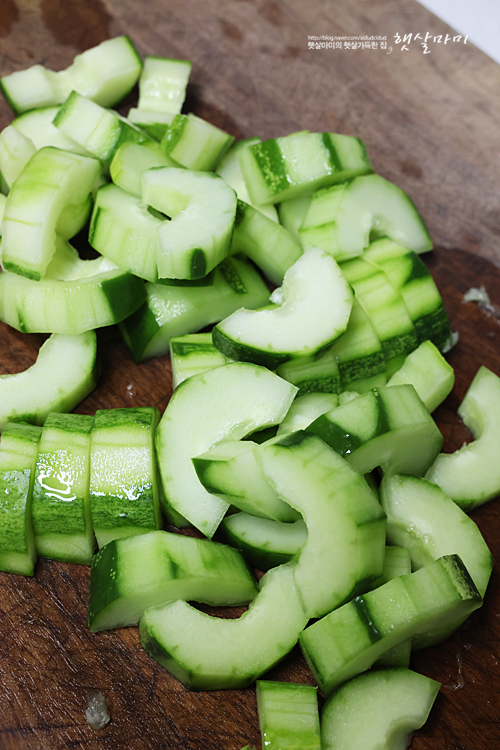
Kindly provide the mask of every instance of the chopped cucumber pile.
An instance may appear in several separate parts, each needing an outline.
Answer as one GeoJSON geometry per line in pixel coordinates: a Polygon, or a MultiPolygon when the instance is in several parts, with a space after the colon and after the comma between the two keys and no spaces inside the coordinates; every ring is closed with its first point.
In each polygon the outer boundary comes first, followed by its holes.
{"type": "Polygon", "coordinates": [[[243,688],[256,682],[262,745],[270,750],[347,750],[407,747],[408,734],[425,723],[440,684],[408,669],[411,650],[441,643],[483,602],[494,561],[468,511],[500,494],[500,377],[481,366],[458,412],[475,439],[452,455],[440,454],[443,438],[431,414],[452,390],[455,374],[443,356],[453,338],[441,295],[419,255],[433,248],[428,231],[413,202],[400,188],[375,174],[363,142],[357,136],[303,131],[264,141],[255,136],[236,143],[231,135],[191,113],[181,113],[192,63],[148,56],[143,64],[128,37],[117,37],[79,55],[68,69],[55,73],[38,64],[0,79],[0,87],[17,118],[0,135],[0,320],[24,333],[50,333],[34,365],[23,373],[0,375],[0,571],[34,576],[36,557],[91,565],[89,615],[91,632],[139,624],[143,649],[191,690],[243,688]],[[163,415],[155,407],[102,409],[91,415],[68,414],[97,385],[96,329],[116,324],[135,362],[170,353],[174,393],[163,415]],[[299,643],[326,703],[320,719],[315,687],[258,680],[299,643]],[[250,606],[235,620],[209,616],[188,602],[217,606],[250,606]],[[139,81],[139,101],[126,118],[111,110],[139,81]],[[84,261],[69,241],[83,231],[99,258],[84,261]],[[163,530],[164,521],[178,528],[192,526],[191,536],[163,530]],[[251,565],[266,573],[258,582],[251,565]]]}

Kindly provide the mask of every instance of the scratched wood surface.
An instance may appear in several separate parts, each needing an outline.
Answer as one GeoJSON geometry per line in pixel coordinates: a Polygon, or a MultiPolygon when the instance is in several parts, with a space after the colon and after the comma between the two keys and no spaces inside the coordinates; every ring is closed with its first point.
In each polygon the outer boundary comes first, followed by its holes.
{"type": "MultiPolygon", "coordinates": [[[[365,139],[376,170],[408,191],[425,217],[437,249],[425,259],[438,283],[460,341],[448,358],[456,370],[456,388],[435,416],[445,436],[445,451],[454,450],[469,438],[455,411],[481,362],[500,374],[499,317],[461,299],[469,287],[483,285],[500,307],[500,235],[498,122],[500,114],[500,67],[464,41],[443,43],[449,28],[412,0],[374,0],[302,3],[298,0],[189,0],[179,3],[144,0],[0,0],[0,71],[2,75],[38,62],[58,70],[68,65],[76,53],[117,34],[129,33],[141,53],[192,59],[193,71],[186,107],[239,137],[260,134],[264,139],[305,128],[353,133],[365,139]],[[308,35],[387,35],[387,49],[308,49],[308,35]],[[395,34],[443,35],[442,43],[429,43],[429,55],[413,38],[406,52],[395,40],[395,34]]],[[[260,745],[254,689],[191,694],[143,653],[136,628],[91,635],[86,626],[88,569],[40,560],[33,580],[0,573],[0,750],[57,750],[81,746],[93,750],[178,748],[184,750],[238,750],[248,743],[260,745]],[[100,690],[108,700],[112,721],[98,733],[88,727],[84,714],[87,692],[100,690]]],[[[484,606],[450,642],[415,655],[412,667],[444,683],[428,723],[413,739],[413,750],[492,750],[500,745],[500,583],[495,568],[484,606]]],[[[98,389],[77,408],[81,413],[92,413],[98,408],[150,405],[165,409],[172,390],[168,357],[135,366],[115,330],[99,331],[102,374],[98,389]]],[[[0,324],[0,373],[21,371],[33,363],[43,337],[22,335],[0,324]]],[[[473,513],[496,559],[500,559],[500,505],[492,502],[473,513]]],[[[269,677],[314,683],[297,649],[269,677]]],[[[12,119],[6,103],[0,101],[0,128],[12,119]]]]}

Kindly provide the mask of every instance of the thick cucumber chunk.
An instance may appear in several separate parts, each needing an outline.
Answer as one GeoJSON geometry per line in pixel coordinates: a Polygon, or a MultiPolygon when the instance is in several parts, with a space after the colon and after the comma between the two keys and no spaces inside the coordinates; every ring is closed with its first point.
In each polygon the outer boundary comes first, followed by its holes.
{"type": "Polygon", "coordinates": [[[287,523],[256,516],[241,512],[226,516],[222,521],[221,530],[226,541],[233,546],[239,549],[254,566],[261,570],[266,570],[270,568],[290,561],[299,554],[307,538],[307,528],[303,520],[287,523]]]}
{"type": "Polygon", "coordinates": [[[175,113],[167,112],[159,112],[136,108],[131,108],[126,116],[128,120],[141,130],[145,132],[159,144],[169,128],[175,117],[175,113]]]}
{"type": "MultiPolygon", "coordinates": [[[[117,269],[74,280],[45,279],[36,282],[13,273],[3,272],[0,276],[0,319],[20,331],[46,333],[79,334],[89,330],[118,323],[136,311],[144,301],[146,294],[143,282],[130,274],[117,269]]],[[[91,263],[95,261],[80,261],[91,263]]]]}
{"type": "Polygon", "coordinates": [[[69,412],[95,388],[99,369],[96,360],[96,336],[94,330],[75,336],[53,334],[41,347],[35,364],[24,372],[10,375],[0,375],[0,432],[8,421],[25,421],[42,426],[50,412],[69,412]]]}
{"type": "Polygon", "coordinates": [[[342,686],[330,697],[323,710],[321,718],[321,730],[322,750],[401,750],[409,746],[413,732],[424,725],[439,691],[440,683],[407,669],[391,669],[360,675],[342,686]]]}
{"type": "Polygon", "coordinates": [[[31,515],[31,501],[34,469],[39,440],[42,432],[40,427],[23,424],[10,423],[3,427],[0,446],[0,570],[23,575],[33,575],[37,556],[33,533],[31,515]]]}
{"type": "Polygon", "coordinates": [[[225,364],[229,364],[231,360],[224,355],[212,344],[212,333],[200,333],[174,337],[170,341],[170,355],[172,371],[172,386],[174,390],[183,381],[192,376],[225,364]]]}
{"type": "Polygon", "coordinates": [[[308,534],[293,574],[305,609],[309,617],[320,617],[362,591],[370,587],[370,583],[382,574],[385,548],[385,515],[363,477],[319,438],[302,431],[269,441],[255,449],[255,455],[264,473],[278,494],[303,515],[308,534]]]}
{"type": "Polygon", "coordinates": [[[381,343],[367,314],[356,296],[355,298],[346,332],[335,343],[329,352],[336,358],[341,383],[343,388],[351,388],[351,383],[377,375],[386,371],[386,361],[381,343]]]}
{"type": "Polygon", "coordinates": [[[472,433],[474,441],[465,445],[453,454],[440,454],[426,474],[426,478],[438,485],[464,510],[469,511],[500,494],[500,465],[498,461],[498,454],[500,442],[500,378],[486,367],[481,366],[473,380],[458,410],[458,414],[472,433]]]}
{"type": "MultiPolygon", "coordinates": [[[[384,567],[382,576],[376,582],[373,588],[380,586],[389,581],[402,575],[407,575],[412,572],[410,552],[403,547],[393,546],[386,546],[384,558],[384,567]]],[[[374,664],[375,668],[386,667],[401,667],[408,668],[410,663],[412,643],[412,639],[408,639],[384,653],[374,664]]]]}
{"type": "Polygon", "coordinates": [[[250,440],[240,441],[225,440],[208,451],[192,460],[199,479],[207,491],[218,496],[242,511],[261,517],[286,522],[298,520],[301,515],[292,509],[287,503],[280,499],[263,474],[253,453],[258,444],[250,440]]]}
{"type": "Polygon", "coordinates": [[[156,434],[156,445],[166,501],[205,535],[211,537],[219,525],[229,506],[228,502],[208,492],[199,481],[191,460],[225,439],[239,440],[257,430],[277,424],[283,419],[295,395],[296,389],[285,381],[267,370],[252,364],[232,363],[190,378],[182,383],[175,391],[162,418],[156,434]]]}
{"type": "Polygon", "coordinates": [[[191,690],[209,690],[246,687],[279,662],[294,646],[308,619],[303,611],[293,578],[293,568],[287,565],[272,569],[260,580],[261,591],[245,613],[238,619],[222,619],[206,615],[182,601],[171,602],[160,607],[147,609],[140,622],[141,643],[148,654],[163,666],[191,690]]]}
{"type": "Polygon", "coordinates": [[[375,388],[322,415],[309,425],[308,430],[321,438],[362,474],[368,473],[378,466],[387,474],[400,473],[423,475],[436,456],[444,439],[412,385],[401,385],[375,388]]]}
{"type": "Polygon", "coordinates": [[[304,630],[299,638],[304,654],[323,693],[327,696],[345,681],[370,668],[375,661],[389,649],[408,639],[465,618],[481,605],[482,600],[469,574],[457,555],[443,557],[413,573],[396,578],[374,590],[349,602],[304,630]]]}
{"type": "Polygon", "coordinates": [[[55,251],[58,222],[65,209],[82,205],[87,207],[81,216],[80,226],[73,227],[77,232],[85,222],[90,210],[89,197],[101,172],[100,164],[97,160],[50,147],[35,152],[17,179],[7,198],[3,220],[2,262],[5,269],[36,280],[42,277],[55,251]]]}
{"type": "Polygon", "coordinates": [[[172,59],[150,56],[146,56],[143,68],[139,81],[139,97],[138,108],[160,113],[165,112],[179,113],[184,102],[187,85],[193,64],[187,60],[172,59]]]}
{"type": "Polygon", "coordinates": [[[12,126],[9,126],[0,132],[0,169],[2,181],[2,186],[7,194],[10,188],[36,150],[34,144],[29,138],[12,126]]]}
{"type": "Polygon", "coordinates": [[[236,258],[227,258],[210,274],[202,279],[177,285],[172,280],[170,284],[156,283],[148,283],[145,287],[147,297],[144,305],[121,325],[120,329],[126,343],[135,361],[139,362],[147,358],[168,353],[170,340],[173,337],[195,332],[222,319],[241,307],[250,308],[258,308],[267,303],[269,298],[269,290],[257,271],[252,265],[236,258]]]}
{"type": "Polygon", "coordinates": [[[185,115],[177,114],[161,141],[161,148],[165,154],[183,166],[191,170],[205,171],[212,170],[225,152],[234,141],[234,137],[206,121],[192,114],[185,115]]]}
{"type": "Polygon", "coordinates": [[[311,133],[304,131],[255,144],[240,152],[240,165],[252,202],[257,204],[277,203],[326,185],[341,182],[356,175],[372,172],[372,167],[363,142],[358,138],[330,133],[311,133]]]}
{"type": "Polygon", "coordinates": [[[235,606],[250,603],[259,592],[254,579],[240,554],[227,546],[164,531],[154,531],[147,534],[112,541],[96,554],[92,561],[89,596],[89,626],[92,632],[131,625],[137,625],[144,611],[150,607],[174,600],[196,601],[216,606],[235,606]]]}
{"type": "Polygon", "coordinates": [[[387,385],[396,385],[409,384],[413,385],[417,393],[430,413],[434,411],[450,393],[453,387],[455,378],[453,368],[449,365],[436,347],[431,341],[427,340],[407,356],[404,363],[400,369],[392,375],[387,385]]]}
{"type": "Polygon", "coordinates": [[[263,747],[273,750],[280,750],[284,747],[288,750],[321,750],[320,725],[318,709],[317,688],[309,685],[294,684],[285,682],[257,681],[256,687],[259,722],[263,747]]]}
{"type": "Polygon", "coordinates": [[[95,543],[91,519],[89,497],[89,471],[90,439],[94,418],[86,415],[62,414],[50,414],[45,423],[40,441],[34,474],[32,510],[33,528],[38,555],[42,557],[73,563],[90,564],[95,543]]]}
{"type": "Polygon", "coordinates": [[[97,410],[91,437],[90,464],[90,499],[93,527],[100,548],[115,539],[141,534],[160,528],[161,524],[157,470],[154,443],[155,432],[160,416],[158,409],[154,407],[97,410]]]}
{"type": "Polygon", "coordinates": [[[46,147],[53,147],[87,156],[91,156],[83,147],[65,135],[57,128],[53,124],[53,120],[59,111],[58,107],[48,107],[46,108],[33,110],[25,113],[15,119],[10,125],[31,140],[36,150],[46,147]]]}
{"type": "Polygon", "coordinates": [[[432,249],[432,242],[425,226],[415,206],[407,194],[394,184],[377,175],[371,174],[356,177],[348,182],[321,190],[313,194],[308,210],[299,231],[303,248],[319,247],[340,260],[359,256],[369,244],[371,234],[380,237],[385,236],[417,253],[422,253],[432,249]]]}
{"type": "MultiPolygon", "coordinates": [[[[300,396],[307,394],[322,394],[335,395],[342,391],[342,382],[336,356],[330,346],[324,354],[298,357],[283,363],[276,370],[277,374],[298,387],[300,396]]],[[[346,334],[342,334],[339,340],[343,339],[346,334]]]]}
{"type": "Polygon", "coordinates": [[[131,142],[126,142],[121,145],[116,152],[110,165],[110,175],[116,186],[141,199],[141,183],[144,172],[155,167],[178,167],[177,163],[153,147],[131,142]]]}
{"type": "Polygon", "coordinates": [[[295,399],[290,408],[287,414],[279,426],[277,436],[285,435],[300,430],[306,430],[308,426],[320,416],[325,413],[330,411],[339,405],[339,399],[337,394],[329,393],[309,393],[295,399]]]}
{"type": "Polygon", "coordinates": [[[343,334],[347,327],[353,301],[352,290],[334,260],[320,250],[312,249],[305,254],[286,272],[280,296],[283,301],[274,309],[257,311],[239,310],[216,326],[213,331],[214,344],[227,356],[237,360],[250,361],[274,369],[280,364],[295,357],[312,355],[328,346],[343,334]]]}
{"type": "Polygon", "coordinates": [[[234,192],[218,175],[173,168],[160,168],[146,171],[142,178],[142,201],[170,217],[171,221],[164,221],[158,229],[158,274],[160,278],[195,279],[202,278],[228,255],[236,208],[236,197],[234,192]]]}

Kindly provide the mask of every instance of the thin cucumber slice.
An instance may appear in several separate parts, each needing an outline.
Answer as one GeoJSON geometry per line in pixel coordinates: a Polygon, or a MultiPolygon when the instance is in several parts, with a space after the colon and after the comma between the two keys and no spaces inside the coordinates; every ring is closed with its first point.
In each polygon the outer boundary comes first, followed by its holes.
{"type": "Polygon", "coordinates": [[[46,108],[33,110],[25,113],[16,118],[10,125],[16,129],[33,142],[36,150],[46,147],[53,147],[87,156],[91,156],[85,149],[63,133],[59,129],[53,125],[53,121],[59,110],[59,107],[48,107],[46,108]]]}
{"type": "Polygon", "coordinates": [[[334,260],[320,250],[311,249],[298,260],[285,274],[282,291],[282,302],[276,309],[256,311],[240,310],[216,326],[213,331],[214,344],[227,356],[237,360],[251,361],[275,369],[279,364],[295,357],[312,355],[327,347],[343,334],[347,327],[353,301],[352,290],[334,260]]]}
{"type": "Polygon", "coordinates": [[[63,414],[50,414],[45,423],[40,441],[34,474],[32,517],[36,545],[39,556],[71,563],[90,564],[95,543],[90,512],[89,493],[89,468],[90,436],[95,418],[85,415],[63,414]]]}
{"type": "Polygon", "coordinates": [[[322,692],[327,696],[345,681],[368,669],[383,653],[402,642],[431,630],[465,618],[481,605],[482,600],[465,567],[457,555],[443,557],[413,573],[395,578],[371,592],[357,597],[304,630],[300,637],[301,647],[322,692]]]}
{"type": "Polygon", "coordinates": [[[453,368],[449,365],[436,347],[431,341],[427,340],[407,356],[403,365],[390,379],[387,384],[392,385],[410,384],[414,386],[417,393],[430,413],[434,411],[450,393],[453,387],[455,379],[453,368]]]}
{"type": "Polygon", "coordinates": [[[252,575],[240,554],[227,546],[164,531],[154,531],[144,535],[115,540],[99,551],[92,561],[89,594],[89,627],[92,632],[138,624],[143,612],[150,607],[177,599],[200,602],[216,606],[235,606],[247,604],[258,594],[258,588],[252,575]]]}
{"type": "Polygon", "coordinates": [[[310,393],[296,398],[292,404],[287,414],[279,426],[277,434],[280,436],[301,430],[306,430],[308,426],[320,416],[325,413],[335,408],[339,405],[339,398],[337,394],[329,393],[310,393]]]}
{"type": "Polygon", "coordinates": [[[186,89],[193,64],[187,60],[170,59],[161,57],[147,56],[144,61],[143,69],[139,81],[139,97],[138,108],[161,113],[165,112],[180,113],[186,94],[186,89]]]}
{"type": "Polygon", "coordinates": [[[439,691],[440,683],[407,669],[391,669],[360,675],[342,686],[331,696],[323,710],[321,718],[321,737],[323,750],[380,750],[384,747],[388,750],[403,750],[409,746],[413,732],[424,725],[439,691]]]}
{"type": "Polygon", "coordinates": [[[312,133],[302,131],[288,136],[255,144],[240,153],[240,165],[252,202],[258,204],[277,203],[326,185],[341,182],[355,175],[372,172],[372,166],[367,154],[364,143],[358,138],[330,133],[312,133]]]}
{"type": "Polygon", "coordinates": [[[127,119],[137,127],[159,143],[162,139],[169,128],[175,116],[175,113],[165,112],[159,112],[136,108],[131,108],[127,115],[127,119]]]}
{"type": "MultiPolygon", "coordinates": [[[[2,262],[5,269],[38,281],[42,277],[55,251],[58,221],[66,209],[84,204],[87,208],[80,217],[80,225],[85,222],[90,208],[89,197],[101,172],[100,163],[94,159],[50,147],[35,152],[17,179],[7,198],[3,219],[2,262]]],[[[72,226],[77,231],[82,226],[72,226]]]]}
{"type": "Polygon", "coordinates": [[[290,561],[298,556],[307,539],[307,527],[302,519],[291,523],[285,523],[244,513],[235,513],[224,518],[220,528],[226,542],[239,549],[254,566],[261,570],[265,570],[290,561]]]}
{"type": "Polygon", "coordinates": [[[474,441],[465,445],[453,454],[440,454],[426,474],[426,478],[438,485],[464,510],[469,511],[500,494],[500,465],[498,461],[498,447],[500,443],[500,378],[488,368],[481,366],[473,380],[458,410],[458,414],[472,433],[474,441]]]}
{"type": "Polygon", "coordinates": [[[145,171],[154,167],[178,167],[177,163],[154,148],[131,142],[126,142],[121,145],[116,152],[110,165],[110,175],[115,185],[141,199],[141,186],[142,176],[145,171]]]}
{"type": "MultiPolygon", "coordinates": [[[[331,347],[323,354],[304,357],[298,357],[283,363],[276,370],[277,374],[299,388],[298,393],[301,397],[305,394],[324,394],[335,395],[342,390],[342,382],[336,356],[331,347]]],[[[342,340],[346,334],[345,332],[338,340],[342,340]]]]}
{"type": "Polygon", "coordinates": [[[20,421],[43,425],[50,412],[69,412],[95,388],[99,369],[96,359],[96,336],[94,331],[88,331],[79,335],[73,336],[54,334],[41,346],[35,364],[23,372],[15,374],[0,375],[0,432],[9,421],[20,421]]]}
{"type": "Polygon", "coordinates": [[[79,334],[89,330],[118,323],[137,310],[146,298],[143,281],[118,269],[81,279],[67,281],[46,279],[37,282],[12,273],[0,273],[0,320],[23,332],[79,334]]]}
{"type": "Polygon", "coordinates": [[[291,199],[284,201],[279,204],[279,218],[280,222],[300,245],[301,241],[299,230],[306,215],[311,201],[312,193],[304,193],[291,199]]]}
{"type": "Polygon", "coordinates": [[[174,390],[182,382],[192,376],[229,363],[231,360],[224,355],[212,344],[212,333],[199,333],[173,337],[170,341],[170,355],[172,371],[172,386],[174,390]]]}
{"type": "Polygon", "coordinates": [[[294,570],[294,576],[305,610],[310,617],[320,617],[367,588],[382,573],[385,548],[385,514],[361,475],[321,440],[307,432],[299,431],[287,436],[273,439],[255,449],[255,456],[276,493],[302,514],[307,528],[307,537],[294,570]]]}
{"type": "Polygon", "coordinates": [[[307,213],[299,231],[304,249],[312,246],[319,247],[340,260],[360,255],[369,244],[371,235],[375,233],[377,237],[385,236],[417,253],[422,253],[432,249],[432,242],[424,223],[414,204],[406,193],[394,184],[375,174],[358,176],[342,185],[329,187],[317,192],[313,196],[307,213]]]}
{"type": "Polygon", "coordinates": [[[259,429],[278,424],[288,411],[295,394],[295,388],[267,370],[251,364],[233,363],[190,378],[182,383],[175,391],[162,418],[156,434],[156,445],[166,502],[208,537],[212,536],[229,507],[229,503],[207,492],[197,477],[192,460],[224,439],[238,440],[259,429]]]}
{"type": "Polygon", "coordinates": [[[250,440],[238,441],[225,440],[204,453],[192,459],[198,478],[208,492],[218,496],[240,510],[258,516],[284,522],[294,521],[300,519],[300,514],[279,498],[263,474],[255,458],[254,451],[258,444],[250,440]]]}
{"type": "Polygon", "coordinates": [[[160,418],[159,410],[154,407],[97,410],[91,437],[90,460],[90,501],[93,527],[100,548],[115,539],[141,534],[160,528],[161,524],[157,470],[154,443],[154,434],[160,418]]]}
{"type": "Polygon", "coordinates": [[[165,154],[183,166],[191,170],[202,171],[208,171],[214,169],[220,159],[234,141],[234,137],[206,121],[192,114],[184,115],[178,113],[161,141],[161,148],[165,154]]]}
{"type": "Polygon", "coordinates": [[[146,171],[142,178],[142,201],[170,217],[171,221],[164,221],[158,229],[158,274],[160,278],[197,279],[205,276],[228,255],[236,210],[236,197],[234,192],[218,175],[173,168],[159,168],[146,171]]]}
{"type": "Polygon", "coordinates": [[[0,570],[21,575],[33,575],[35,563],[37,558],[32,527],[31,512],[31,498],[33,482],[33,475],[39,439],[42,431],[40,427],[23,424],[9,423],[3,428],[0,445],[0,496],[2,500],[0,507],[0,570]]]}
{"type": "Polygon", "coordinates": [[[262,271],[267,278],[274,284],[281,284],[286,272],[302,255],[302,248],[287,231],[257,208],[250,205],[242,200],[238,200],[237,209],[231,247],[231,253],[242,253],[251,259],[262,271]]]}
{"type": "Polygon", "coordinates": [[[321,750],[320,727],[317,694],[317,688],[310,685],[293,684],[285,682],[257,681],[256,688],[259,723],[263,747],[273,750],[321,750]]]}
{"type": "Polygon", "coordinates": [[[8,126],[1,131],[0,136],[0,170],[7,192],[22,171],[29,160],[36,150],[34,144],[28,137],[12,126],[8,126]]]}
{"type": "Polygon", "coordinates": [[[405,473],[415,475],[423,475],[436,456],[444,439],[412,385],[401,385],[375,388],[317,418],[307,429],[316,434],[364,475],[379,465],[385,473],[405,473]]]}
{"type": "Polygon", "coordinates": [[[148,283],[145,288],[147,297],[145,304],[119,327],[136,363],[151,357],[168,353],[170,338],[195,332],[220,320],[241,307],[252,309],[265,305],[269,297],[269,290],[255,268],[248,263],[236,258],[227,258],[209,275],[200,280],[178,286],[148,283]]]}
{"type": "Polygon", "coordinates": [[[208,690],[246,687],[275,665],[293,648],[301,631],[307,622],[307,617],[303,612],[293,579],[293,568],[287,565],[270,570],[261,580],[259,594],[250,605],[248,610],[238,619],[223,619],[208,616],[182,601],[171,602],[160,607],[147,609],[140,622],[141,642],[146,652],[168,670],[185,685],[193,690],[208,690]]]}

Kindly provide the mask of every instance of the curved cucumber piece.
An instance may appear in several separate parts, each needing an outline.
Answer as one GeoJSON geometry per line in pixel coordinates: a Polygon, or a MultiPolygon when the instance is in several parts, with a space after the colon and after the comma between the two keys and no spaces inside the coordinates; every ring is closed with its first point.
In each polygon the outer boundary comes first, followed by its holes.
{"type": "Polygon", "coordinates": [[[339,405],[339,398],[337,394],[329,393],[309,393],[295,399],[290,408],[287,414],[279,426],[277,435],[280,436],[300,430],[306,430],[308,426],[320,416],[328,411],[330,411],[339,405]]]}
{"type": "Polygon", "coordinates": [[[301,631],[307,622],[307,617],[303,612],[293,579],[293,570],[288,564],[271,570],[260,580],[261,591],[245,613],[238,619],[222,619],[206,615],[182,601],[171,602],[163,606],[146,610],[140,622],[141,642],[146,652],[168,670],[185,685],[193,690],[209,690],[246,687],[281,660],[294,646],[301,631]]]}
{"type": "Polygon", "coordinates": [[[408,747],[413,732],[424,725],[439,691],[440,683],[407,669],[389,669],[360,675],[342,686],[330,697],[323,710],[321,718],[321,746],[323,750],[402,750],[408,747]]]}
{"type": "Polygon", "coordinates": [[[290,750],[321,750],[320,729],[317,694],[317,688],[310,685],[303,685],[284,682],[262,681],[257,681],[256,688],[259,722],[263,747],[269,750],[279,750],[283,748],[290,750]]]}
{"type": "Polygon", "coordinates": [[[156,445],[166,501],[208,537],[212,536],[229,507],[229,503],[206,491],[196,475],[192,459],[225,439],[238,440],[259,429],[278,424],[285,415],[295,395],[295,388],[266,369],[250,364],[232,363],[190,378],[182,383],[175,391],[162,418],[156,434],[156,445]]]}
{"type": "Polygon", "coordinates": [[[87,209],[81,218],[85,223],[90,206],[88,199],[101,172],[98,160],[48,147],[35,152],[17,179],[7,198],[3,220],[2,262],[5,269],[39,281],[55,252],[57,223],[64,210],[71,206],[77,207],[81,204],[87,204],[87,209]]]}
{"type": "Polygon", "coordinates": [[[187,115],[177,114],[172,123],[165,133],[160,145],[163,152],[181,165],[191,170],[207,171],[213,169],[221,157],[234,141],[234,137],[206,121],[190,113],[187,115]]]}
{"type": "Polygon", "coordinates": [[[250,361],[274,369],[280,364],[295,357],[311,355],[325,348],[342,335],[347,327],[353,301],[353,292],[334,260],[320,250],[312,249],[302,256],[285,274],[282,291],[282,303],[275,309],[257,311],[239,310],[216,326],[213,331],[214,344],[226,355],[236,360],[250,361]]]}
{"type": "Polygon", "coordinates": [[[227,546],[164,531],[154,531],[144,535],[115,540],[106,545],[92,560],[89,595],[89,627],[92,632],[138,624],[143,612],[150,607],[174,600],[196,601],[216,606],[234,606],[248,604],[258,593],[258,588],[252,575],[240,554],[227,546]]]}
{"type": "Polygon", "coordinates": [[[69,412],[96,387],[98,368],[96,360],[96,336],[93,330],[75,336],[53,334],[41,347],[35,364],[23,372],[15,374],[0,375],[0,432],[9,421],[25,421],[42,426],[50,412],[69,412]]]}
{"type": "Polygon", "coordinates": [[[12,273],[0,273],[0,319],[20,331],[29,332],[77,334],[93,329],[117,323],[133,313],[143,302],[146,296],[143,281],[118,269],[81,279],[66,281],[45,279],[37,282],[12,273]]]}
{"type": "Polygon", "coordinates": [[[178,164],[157,149],[128,141],[119,146],[110,164],[110,175],[116,186],[141,199],[141,182],[144,172],[155,167],[178,167],[178,164]]]}
{"type": "Polygon", "coordinates": [[[73,563],[90,564],[95,543],[91,519],[89,499],[89,466],[90,436],[95,418],[86,415],[64,414],[50,414],[45,423],[40,441],[34,476],[32,511],[33,527],[38,554],[42,557],[73,563]]]}
{"type": "Polygon", "coordinates": [[[294,571],[294,577],[308,617],[320,617],[362,591],[370,587],[370,583],[382,574],[385,548],[385,515],[362,476],[343,459],[315,436],[299,431],[287,436],[273,439],[255,449],[255,455],[264,473],[278,494],[303,515],[308,534],[294,571]]]}
{"type": "Polygon", "coordinates": [[[146,171],[142,178],[142,198],[144,203],[171,217],[172,221],[164,221],[158,229],[158,274],[160,278],[195,279],[202,278],[228,255],[236,208],[236,197],[234,192],[218,175],[173,168],[160,168],[146,171]]]}
{"type": "Polygon", "coordinates": [[[224,518],[221,525],[221,530],[226,541],[233,546],[238,548],[253,565],[262,571],[290,561],[299,554],[307,538],[307,528],[303,520],[287,523],[265,518],[261,518],[242,512],[233,514],[224,518]]]}
{"type": "Polygon", "coordinates": [[[53,280],[66,281],[79,281],[111,271],[119,271],[118,267],[105,257],[101,256],[91,260],[85,260],[80,257],[76,249],[68,242],[57,236],[56,241],[56,250],[46,270],[43,281],[53,280]]]}
{"type": "Polygon", "coordinates": [[[28,137],[12,126],[8,126],[0,132],[0,171],[6,188],[5,193],[10,188],[36,150],[34,144],[28,137]]]}
{"type": "MultiPolygon", "coordinates": [[[[304,357],[298,357],[283,363],[276,370],[277,374],[298,387],[298,393],[301,397],[305,394],[310,395],[316,394],[335,395],[341,392],[342,384],[336,357],[330,346],[324,354],[304,357]]],[[[344,334],[340,337],[341,341],[346,334],[344,334]]]]}
{"type": "Polygon", "coordinates": [[[226,357],[212,344],[212,333],[199,333],[175,337],[170,340],[170,355],[172,371],[172,386],[174,390],[181,382],[194,375],[227,364],[231,361],[226,357]]]}
{"type": "Polygon", "coordinates": [[[387,385],[394,385],[409,384],[413,385],[417,393],[430,413],[434,411],[450,393],[453,387],[455,379],[453,368],[449,365],[436,347],[431,341],[427,340],[420,344],[418,348],[408,354],[402,367],[392,375],[387,385]]]}
{"type": "Polygon", "coordinates": [[[165,112],[180,113],[186,94],[186,89],[192,66],[191,61],[150,56],[146,56],[139,82],[139,97],[138,108],[161,113],[165,112]]]}
{"type": "Polygon", "coordinates": [[[486,367],[481,366],[473,380],[458,410],[458,414],[472,433],[474,441],[465,445],[453,454],[440,454],[426,474],[426,478],[438,485],[464,510],[469,511],[500,494],[500,465],[498,461],[498,451],[500,443],[500,378],[486,367]]]}
{"type": "Polygon", "coordinates": [[[46,147],[53,147],[87,156],[91,156],[83,147],[64,134],[57,128],[53,124],[53,120],[59,111],[58,107],[47,107],[26,112],[15,119],[15,120],[10,124],[25,136],[31,140],[34,145],[36,150],[46,147]]]}

